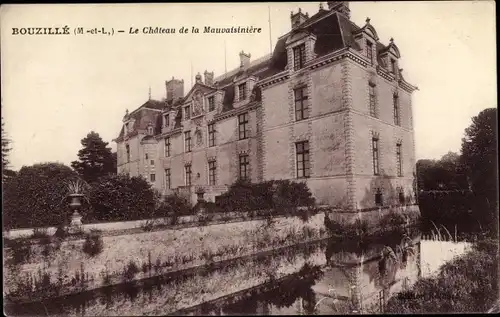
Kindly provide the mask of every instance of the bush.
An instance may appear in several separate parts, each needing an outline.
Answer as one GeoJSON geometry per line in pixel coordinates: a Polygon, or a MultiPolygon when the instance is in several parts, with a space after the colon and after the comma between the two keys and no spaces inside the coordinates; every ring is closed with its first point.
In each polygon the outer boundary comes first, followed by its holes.
{"type": "Polygon", "coordinates": [[[124,270],[123,275],[126,280],[130,280],[134,278],[136,274],[140,271],[136,263],[131,260],[130,261],[124,270]]]}
{"type": "Polygon", "coordinates": [[[61,223],[65,219],[69,218],[71,212],[64,200],[67,192],[66,183],[78,176],[70,167],[60,163],[42,163],[22,167],[17,175],[11,178],[4,184],[3,190],[3,224],[5,229],[18,228],[26,228],[55,226],[61,223]]]}
{"type": "Polygon", "coordinates": [[[178,215],[189,215],[193,214],[193,211],[187,200],[178,195],[174,194],[173,195],[169,195],[160,200],[156,208],[155,217],[166,217],[173,214],[178,215]]]}
{"type": "Polygon", "coordinates": [[[258,183],[251,183],[247,181],[239,180],[232,185],[227,192],[222,195],[217,197],[216,204],[224,211],[248,211],[268,209],[272,209],[277,213],[284,209],[292,209],[301,206],[310,206],[314,205],[315,201],[309,189],[305,183],[299,183],[287,180],[275,180],[258,183]]]}
{"type": "Polygon", "coordinates": [[[31,247],[31,246],[27,240],[22,239],[18,239],[16,240],[12,240],[9,244],[10,247],[12,252],[12,260],[13,264],[19,264],[28,261],[31,257],[32,252],[31,247]]]}
{"type": "Polygon", "coordinates": [[[103,241],[101,235],[96,232],[91,232],[90,234],[86,234],[85,239],[85,241],[83,245],[83,252],[92,257],[102,252],[103,248],[103,241]]]}
{"type": "Polygon", "coordinates": [[[121,173],[120,175],[111,175],[103,177],[91,184],[91,188],[89,194],[91,204],[93,208],[92,212],[89,214],[89,218],[100,221],[121,221],[136,220],[148,218],[153,218],[156,207],[156,197],[155,192],[147,181],[141,177],[130,177],[121,173]]]}

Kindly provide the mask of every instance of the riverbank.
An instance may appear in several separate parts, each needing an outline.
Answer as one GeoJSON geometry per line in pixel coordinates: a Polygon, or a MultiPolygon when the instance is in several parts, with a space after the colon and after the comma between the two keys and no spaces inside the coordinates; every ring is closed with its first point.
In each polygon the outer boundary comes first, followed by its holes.
{"type": "Polygon", "coordinates": [[[473,313],[489,311],[498,299],[498,240],[486,239],[474,244],[473,248],[463,256],[454,259],[443,266],[437,275],[421,279],[410,289],[399,293],[390,299],[385,309],[384,313],[407,314],[450,313],[473,313]]]}

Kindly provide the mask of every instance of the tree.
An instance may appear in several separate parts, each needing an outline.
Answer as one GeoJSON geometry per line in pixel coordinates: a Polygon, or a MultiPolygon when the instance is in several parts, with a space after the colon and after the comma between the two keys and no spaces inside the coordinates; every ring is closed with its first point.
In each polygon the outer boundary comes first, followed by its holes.
{"type": "Polygon", "coordinates": [[[58,225],[69,219],[71,211],[64,199],[67,193],[67,182],[77,177],[77,174],[69,167],[60,163],[43,163],[30,166],[23,166],[19,171],[16,176],[6,182],[3,188],[3,206],[4,226],[7,228],[34,227],[58,225]]]}
{"type": "Polygon", "coordinates": [[[490,223],[494,222],[497,205],[497,195],[498,191],[497,184],[497,164],[498,160],[497,151],[497,108],[489,108],[482,111],[476,116],[472,118],[472,123],[465,131],[465,136],[462,140],[462,161],[471,185],[472,190],[478,199],[478,212],[482,213],[480,219],[485,223],[490,223]]]}
{"type": "Polygon", "coordinates": [[[450,151],[439,160],[422,159],[417,162],[417,170],[419,189],[424,191],[433,190],[464,190],[468,189],[468,185],[464,170],[460,160],[460,155],[450,151]]]}
{"type": "Polygon", "coordinates": [[[90,183],[103,176],[116,173],[116,155],[112,155],[111,148],[107,147],[108,143],[103,141],[99,134],[93,131],[91,131],[86,137],[81,140],[81,143],[83,147],[78,153],[79,160],[71,162],[71,165],[76,172],[85,180],[90,183]]]}
{"type": "Polygon", "coordinates": [[[6,181],[9,178],[14,176],[15,172],[9,169],[9,165],[10,163],[8,157],[8,155],[11,150],[10,146],[11,142],[12,141],[8,138],[4,129],[4,121],[2,116],[1,129],[1,143],[2,167],[1,165],[2,173],[2,183],[6,181]]]}

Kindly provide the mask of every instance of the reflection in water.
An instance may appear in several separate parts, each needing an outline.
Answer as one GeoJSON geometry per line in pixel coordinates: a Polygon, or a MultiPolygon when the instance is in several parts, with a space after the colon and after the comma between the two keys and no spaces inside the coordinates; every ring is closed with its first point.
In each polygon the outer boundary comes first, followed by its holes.
{"type": "Polygon", "coordinates": [[[391,296],[410,287],[421,275],[420,263],[427,260],[421,258],[422,254],[431,254],[422,248],[435,245],[422,243],[418,234],[410,235],[396,235],[363,243],[348,241],[331,240],[280,250],[246,259],[231,261],[224,265],[213,265],[188,272],[155,277],[138,282],[105,287],[101,289],[63,297],[44,302],[10,306],[5,311],[10,315],[45,315],[75,315],[79,316],[116,315],[162,315],[166,314],[183,315],[196,314],[207,315],[350,314],[383,312],[385,304],[391,296]]]}

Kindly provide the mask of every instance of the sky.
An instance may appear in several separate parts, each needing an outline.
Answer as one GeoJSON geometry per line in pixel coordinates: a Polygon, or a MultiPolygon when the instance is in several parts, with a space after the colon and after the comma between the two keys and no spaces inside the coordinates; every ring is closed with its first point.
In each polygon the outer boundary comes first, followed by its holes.
{"type": "MultiPolygon", "coordinates": [[[[270,52],[270,38],[274,46],[278,37],[290,30],[290,11],[296,12],[300,8],[311,16],[318,11],[319,2],[294,3],[150,4],[64,5],[60,4],[4,5],[0,6],[1,38],[1,72],[2,112],[6,133],[12,141],[9,159],[14,170],[40,162],[57,161],[67,164],[76,159],[81,139],[93,129],[115,150],[117,145],[111,140],[118,135],[126,109],[132,111],[147,101],[150,89],[153,100],[165,97],[165,80],[175,77],[185,80],[185,92],[189,91],[194,74],[214,70],[215,76],[239,66],[239,51],[250,53],[252,61],[270,52]],[[142,29],[147,26],[172,28],[250,26],[262,28],[261,34],[128,34],[130,27],[142,29]],[[111,35],[12,36],[12,28],[69,26],[73,35],[74,27],[116,29],[125,29],[126,33],[111,35]],[[268,21],[270,12],[271,28],[268,21]]],[[[419,88],[413,95],[414,126],[417,158],[438,159],[449,151],[459,152],[464,130],[471,122],[471,118],[485,108],[496,107],[496,72],[495,5],[494,1],[455,1],[411,2],[350,2],[351,20],[361,27],[369,16],[383,44],[387,44],[392,36],[401,53],[400,65],[407,81],[419,88]]]]}

